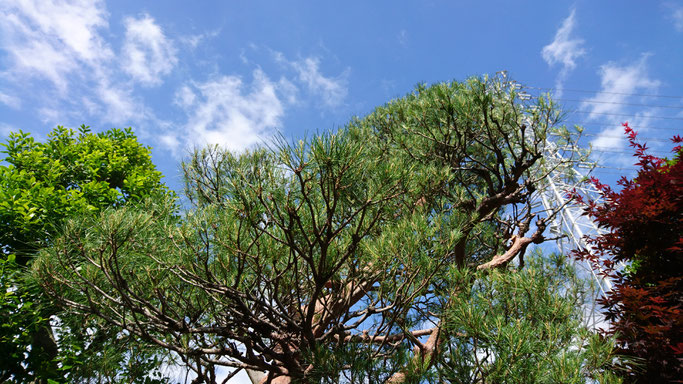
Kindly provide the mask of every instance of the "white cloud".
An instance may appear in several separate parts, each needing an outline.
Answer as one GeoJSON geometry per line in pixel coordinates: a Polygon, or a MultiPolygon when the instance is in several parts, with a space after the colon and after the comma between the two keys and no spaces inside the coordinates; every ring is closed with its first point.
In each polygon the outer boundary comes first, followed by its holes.
{"type": "Polygon", "coordinates": [[[405,47],[406,46],[408,45],[409,39],[407,31],[404,29],[402,29],[399,33],[397,39],[398,37],[399,44],[405,47]]]}
{"type": "Polygon", "coordinates": [[[97,28],[108,26],[104,5],[101,1],[81,0],[79,1],[23,1],[18,4],[23,5],[27,16],[33,20],[45,36],[54,36],[58,39],[75,54],[78,59],[88,62],[92,62],[111,57],[111,52],[97,32],[97,28]]]}
{"type": "Polygon", "coordinates": [[[281,77],[277,85],[277,89],[279,93],[283,95],[288,104],[296,104],[298,101],[298,89],[291,81],[284,77],[281,77]]]}
{"type": "Polygon", "coordinates": [[[192,105],[196,99],[196,95],[188,85],[185,85],[176,91],[174,101],[175,104],[181,107],[188,107],[192,105]]]}
{"type": "Polygon", "coordinates": [[[180,149],[181,143],[177,135],[173,134],[162,134],[157,136],[157,138],[161,144],[171,151],[174,156],[178,156],[178,150],[180,149]]]}
{"type": "Polygon", "coordinates": [[[179,39],[181,43],[186,45],[193,49],[197,47],[203,40],[214,38],[220,34],[221,30],[220,28],[214,30],[199,34],[189,35],[180,37],[179,39]]]}
{"type": "MultiPolygon", "coordinates": [[[[579,107],[583,110],[589,112],[587,120],[599,120],[610,125],[610,127],[601,131],[596,139],[591,143],[594,147],[602,149],[616,148],[622,149],[627,147],[626,139],[624,135],[624,130],[621,123],[627,120],[631,126],[647,126],[651,124],[651,117],[657,114],[656,109],[646,109],[633,114],[633,118],[628,119],[622,116],[612,116],[616,114],[629,114],[627,103],[638,97],[632,95],[640,93],[655,93],[660,85],[660,81],[651,78],[648,72],[646,64],[648,55],[644,55],[635,64],[622,66],[612,62],[602,65],[599,72],[601,80],[601,90],[593,97],[584,100],[579,107]]],[[[611,156],[610,161],[625,165],[631,163],[630,156],[611,156]]]]}
{"type": "Polygon", "coordinates": [[[122,51],[124,59],[124,70],[134,79],[147,86],[160,85],[161,77],[170,73],[177,62],[176,50],[171,41],[167,39],[162,30],[149,15],[144,15],[140,18],[126,18],[124,23],[126,28],[125,40],[122,51]]]}
{"type": "Polygon", "coordinates": [[[571,36],[576,23],[575,20],[575,10],[572,10],[569,16],[565,19],[560,27],[556,32],[554,40],[549,44],[543,47],[542,52],[542,57],[549,65],[560,64],[564,67],[570,70],[576,67],[576,59],[586,54],[582,46],[584,41],[581,39],[575,38],[571,36]]]}
{"type": "MultiPolygon", "coordinates": [[[[349,67],[337,77],[328,77],[322,74],[320,70],[320,60],[316,57],[308,57],[298,60],[291,61],[286,58],[283,53],[276,51],[270,51],[274,60],[286,69],[294,70],[296,77],[295,81],[302,85],[304,89],[317,99],[322,101],[322,106],[330,108],[336,107],[342,104],[348,93],[348,78],[350,71],[349,67]]],[[[287,100],[298,101],[296,87],[290,80],[283,78],[280,83],[280,91],[286,94],[287,100]]]]}
{"type": "Polygon", "coordinates": [[[4,93],[4,92],[0,91],[0,103],[1,103],[13,109],[20,109],[21,107],[21,101],[18,97],[4,93]]]}
{"type": "Polygon", "coordinates": [[[13,66],[9,71],[14,75],[29,77],[40,77],[48,79],[62,92],[66,92],[68,85],[67,75],[80,72],[80,65],[98,66],[102,61],[112,57],[112,51],[98,34],[98,29],[107,27],[106,12],[102,1],[81,0],[68,2],[64,1],[50,1],[29,0],[18,2],[3,2],[0,6],[0,29],[3,35],[2,46],[9,54],[13,66]]]}
{"type": "MultiPolygon", "coordinates": [[[[289,61],[282,53],[270,51],[274,60],[288,73],[282,74],[277,81],[272,80],[258,67],[254,70],[252,84],[247,84],[240,75],[222,75],[205,82],[189,82],[178,88],[174,96],[174,104],[184,110],[187,115],[187,121],[183,126],[183,132],[170,130],[156,137],[176,154],[182,145],[190,145],[203,146],[209,144],[218,144],[232,151],[239,151],[256,146],[269,138],[281,128],[286,107],[300,104],[302,100],[313,99],[318,100],[321,106],[332,107],[341,105],[347,93],[348,70],[337,77],[327,77],[321,73],[319,59],[310,57],[296,61],[289,61]]],[[[246,63],[250,62],[242,55],[246,63]]]]}
{"type": "MultiPolygon", "coordinates": [[[[184,134],[180,135],[184,141],[201,146],[208,144],[218,144],[230,150],[238,151],[255,146],[276,132],[281,125],[281,119],[284,112],[282,104],[276,93],[277,84],[272,81],[259,68],[253,72],[253,81],[247,90],[239,76],[223,76],[203,83],[187,85],[179,91],[181,105],[189,115],[184,134]],[[196,97],[185,97],[191,92],[196,97]]],[[[164,137],[165,141],[170,144],[175,143],[171,137],[164,137]]]]}
{"type": "Polygon", "coordinates": [[[17,128],[9,124],[0,122],[0,136],[5,136],[5,137],[9,136],[10,133],[19,131],[17,128]]]}
{"type": "Polygon", "coordinates": [[[305,84],[309,91],[322,98],[324,105],[328,107],[335,107],[341,104],[348,93],[347,84],[347,80],[349,71],[348,69],[338,77],[334,78],[330,77],[326,77],[320,73],[319,64],[319,59],[310,57],[302,60],[296,61],[290,63],[298,73],[298,79],[305,84]]]}
{"type": "Polygon", "coordinates": [[[674,24],[675,27],[678,32],[683,32],[683,6],[678,6],[680,7],[673,7],[671,16],[673,20],[674,24]]]}
{"type": "Polygon", "coordinates": [[[42,77],[51,81],[62,94],[66,94],[68,86],[67,76],[70,72],[74,72],[78,66],[73,56],[64,55],[59,47],[53,46],[49,42],[38,40],[34,40],[22,45],[18,45],[10,52],[13,54],[15,67],[13,72],[21,77],[42,77]]]}
{"type": "Polygon", "coordinates": [[[96,92],[98,98],[103,105],[104,109],[104,117],[106,120],[116,124],[130,125],[131,121],[137,121],[145,117],[144,108],[143,104],[135,99],[131,89],[112,85],[107,80],[103,80],[99,82],[96,92]]]}
{"type": "Polygon", "coordinates": [[[126,31],[120,52],[114,52],[105,37],[109,30],[108,14],[102,0],[27,0],[14,2],[0,2],[0,46],[8,58],[0,76],[4,91],[10,92],[14,99],[0,96],[0,102],[10,105],[18,105],[17,100],[28,106],[28,99],[34,106],[36,114],[45,124],[77,124],[84,122],[139,126],[158,121],[137,95],[136,85],[152,86],[160,84],[162,77],[171,72],[177,62],[176,49],[153,19],[147,15],[123,19],[126,31]],[[47,86],[40,84],[41,92],[30,92],[36,87],[26,86],[29,81],[47,81],[47,86]]]}
{"type": "Polygon", "coordinates": [[[654,92],[660,86],[660,82],[649,77],[646,65],[648,55],[643,55],[640,60],[631,65],[623,66],[610,62],[600,67],[601,89],[594,97],[587,99],[581,104],[581,108],[590,111],[589,119],[599,119],[606,113],[618,113],[622,111],[624,106],[620,104],[625,103],[630,94],[643,93],[643,91],[654,92]]]}
{"type": "MultiPolygon", "coordinates": [[[[602,130],[596,139],[591,142],[592,146],[598,149],[624,149],[628,147],[627,140],[622,123],[623,119],[607,119],[612,122],[610,127],[602,130]]],[[[651,125],[653,121],[652,116],[656,116],[656,110],[648,110],[636,113],[632,118],[628,119],[629,125],[633,127],[646,127],[651,125]]],[[[632,165],[631,155],[624,157],[614,156],[611,160],[621,163],[623,165],[632,165]]],[[[644,129],[639,129],[639,132],[643,133],[644,129]]]]}
{"type": "Polygon", "coordinates": [[[91,98],[87,96],[83,96],[80,100],[80,103],[85,111],[91,116],[94,116],[100,113],[102,109],[100,104],[92,100],[91,99],[91,98]]]}
{"type": "Polygon", "coordinates": [[[570,14],[557,31],[554,39],[551,43],[543,47],[541,53],[543,58],[548,65],[552,66],[559,63],[562,67],[556,81],[556,86],[559,96],[561,95],[563,84],[570,71],[576,67],[576,60],[585,54],[585,49],[583,48],[584,40],[572,36],[576,24],[575,17],[575,10],[572,10],[570,14]]]}
{"type": "Polygon", "coordinates": [[[51,126],[54,125],[60,125],[63,121],[64,116],[60,111],[56,109],[51,107],[44,106],[37,109],[37,114],[39,118],[42,122],[51,126]]]}

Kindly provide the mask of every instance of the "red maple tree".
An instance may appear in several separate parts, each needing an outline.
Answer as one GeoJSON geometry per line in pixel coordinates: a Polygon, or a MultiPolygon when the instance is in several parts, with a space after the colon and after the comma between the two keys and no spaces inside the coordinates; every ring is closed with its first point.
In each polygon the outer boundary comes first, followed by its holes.
{"type": "Polygon", "coordinates": [[[598,271],[612,279],[615,288],[599,301],[612,327],[604,333],[616,336],[620,352],[641,362],[641,366],[627,371],[626,383],[645,383],[683,382],[683,184],[682,137],[674,136],[673,159],[667,160],[648,154],[646,145],[636,142],[637,133],[624,122],[625,132],[638,160],[636,164],[639,168],[637,176],[631,180],[623,177],[617,182],[622,188],[618,192],[594,178],[593,183],[603,192],[605,203],[588,201],[586,212],[608,233],[587,239],[594,252],[585,249],[576,251],[577,257],[591,262],[598,271]]]}

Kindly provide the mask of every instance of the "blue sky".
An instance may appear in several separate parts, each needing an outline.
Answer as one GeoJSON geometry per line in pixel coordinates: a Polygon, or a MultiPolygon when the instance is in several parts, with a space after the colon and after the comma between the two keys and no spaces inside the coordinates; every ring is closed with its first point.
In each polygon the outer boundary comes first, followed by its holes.
{"type": "Polygon", "coordinates": [[[567,111],[566,122],[582,124],[602,166],[597,173],[610,180],[633,169],[619,122],[630,121],[658,154],[667,154],[667,138],[683,132],[683,2],[675,1],[388,1],[324,2],[304,1],[194,1],[84,1],[0,0],[0,140],[5,140],[9,132],[21,129],[42,138],[56,125],[75,127],[85,123],[98,132],[112,127],[133,127],[142,142],[153,147],[153,159],[172,188],[181,189],[179,163],[192,147],[215,142],[237,151],[256,145],[279,133],[293,139],[343,126],[352,116],[361,116],[389,100],[410,92],[416,84],[454,80],[504,70],[535,94],[550,88],[567,111]]]}
{"type": "Polygon", "coordinates": [[[56,124],[75,128],[84,123],[97,131],[132,126],[142,142],[153,147],[153,159],[172,188],[181,190],[180,162],[193,147],[215,142],[237,151],[257,145],[280,133],[291,140],[343,126],[352,116],[361,116],[389,100],[410,92],[416,84],[449,81],[505,70],[533,94],[550,90],[567,111],[566,123],[586,126],[584,145],[593,144],[600,178],[613,182],[619,174],[629,174],[635,168],[619,123],[629,121],[650,144],[655,154],[666,155],[671,147],[665,140],[683,130],[683,1],[587,1],[314,1],[206,1],[0,0],[0,140],[4,141],[11,131],[23,130],[43,139],[56,124]]]}

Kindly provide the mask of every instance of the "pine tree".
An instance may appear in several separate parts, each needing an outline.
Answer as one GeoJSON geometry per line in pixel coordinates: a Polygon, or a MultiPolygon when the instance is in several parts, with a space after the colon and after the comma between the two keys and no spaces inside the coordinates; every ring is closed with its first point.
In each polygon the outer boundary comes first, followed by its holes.
{"type": "Polygon", "coordinates": [[[563,285],[573,279],[562,263],[529,262],[521,272],[512,259],[522,260],[530,246],[544,242],[543,232],[555,212],[540,211],[531,203],[549,169],[542,158],[547,139],[574,140],[567,129],[557,126],[561,114],[549,99],[524,100],[506,78],[482,78],[418,87],[413,93],[393,101],[337,131],[290,144],[283,140],[274,145],[237,155],[215,147],[197,151],[184,166],[187,196],[193,208],[179,216],[175,205],[156,198],[141,205],[71,219],[62,236],[42,252],[36,272],[47,291],[74,311],[94,316],[178,354],[196,373],[196,382],[215,383],[217,365],[264,373],[263,382],[423,382],[427,381],[482,382],[490,376],[500,382],[549,382],[558,377],[568,377],[567,382],[582,382],[589,378],[611,382],[605,367],[611,360],[609,343],[595,338],[579,326],[578,293],[563,285]]]}

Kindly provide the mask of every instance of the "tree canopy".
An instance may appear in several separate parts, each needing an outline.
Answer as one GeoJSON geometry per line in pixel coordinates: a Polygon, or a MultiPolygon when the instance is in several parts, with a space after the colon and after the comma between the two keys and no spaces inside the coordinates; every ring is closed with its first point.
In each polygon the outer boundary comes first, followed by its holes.
{"type": "Polygon", "coordinates": [[[12,133],[7,143],[3,143],[6,166],[0,167],[0,245],[5,254],[13,253],[17,255],[21,264],[25,264],[37,248],[44,245],[46,240],[59,229],[63,219],[71,215],[87,210],[94,211],[132,201],[138,201],[154,193],[168,193],[161,181],[161,174],[151,162],[150,149],[140,144],[130,128],[125,130],[115,129],[96,134],[90,132],[90,128],[82,125],[77,135],[73,130],[59,126],[49,133],[47,142],[38,142],[30,134],[22,132],[12,133]]]}
{"type": "MultiPolygon", "coordinates": [[[[532,203],[551,167],[542,158],[548,142],[567,143],[575,139],[567,128],[557,126],[562,115],[548,97],[530,101],[520,96],[514,83],[500,77],[488,77],[418,87],[413,93],[389,103],[336,131],[291,144],[284,141],[237,155],[216,147],[199,150],[184,164],[187,196],[194,207],[180,216],[175,203],[158,197],[136,205],[87,214],[68,221],[61,236],[41,253],[34,270],[44,288],[63,305],[86,316],[92,316],[178,354],[196,373],[196,382],[215,383],[217,365],[263,373],[262,383],[359,381],[397,383],[448,380],[465,383],[489,381],[550,382],[559,377],[578,383],[590,378],[607,383],[613,379],[604,369],[611,361],[609,343],[591,336],[580,325],[580,292],[568,288],[573,275],[563,263],[524,259],[530,245],[543,243],[546,226],[554,214],[532,203]]],[[[572,167],[572,158],[556,167],[572,167]]]]}
{"type": "Polygon", "coordinates": [[[36,250],[52,244],[52,236],[59,232],[68,217],[141,201],[152,196],[169,196],[173,195],[161,181],[161,174],[152,163],[150,148],[140,144],[130,128],[124,130],[114,129],[94,134],[87,126],[81,126],[78,132],[59,126],[49,133],[46,141],[40,142],[27,133],[19,132],[10,134],[8,141],[2,145],[4,156],[0,171],[0,283],[3,292],[0,298],[0,349],[4,354],[0,364],[0,381],[28,382],[33,380],[62,379],[67,371],[71,380],[76,380],[83,371],[78,368],[92,364],[102,368],[98,375],[107,377],[107,360],[115,365],[131,356],[130,351],[118,349],[115,354],[111,348],[115,344],[108,341],[117,332],[103,331],[94,321],[71,317],[66,313],[59,313],[61,333],[56,341],[50,327],[50,317],[57,314],[57,310],[34,281],[24,278],[23,269],[33,261],[36,250]]]}

